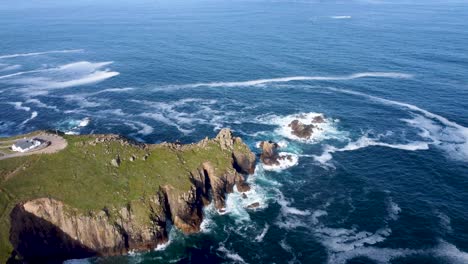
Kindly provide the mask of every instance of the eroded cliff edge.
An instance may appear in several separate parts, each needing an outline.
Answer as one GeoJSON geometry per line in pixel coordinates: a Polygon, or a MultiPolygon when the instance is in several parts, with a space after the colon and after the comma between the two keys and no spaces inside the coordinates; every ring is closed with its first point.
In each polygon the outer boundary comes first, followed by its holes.
{"type": "Polygon", "coordinates": [[[6,203],[0,220],[8,226],[8,236],[2,232],[1,244],[8,240],[9,245],[2,245],[2,250],[9,249],[11,253],[10,262],[40,262],[92,256],[122,254],[132,250],[152,249],[168,240],[168,223],[172,224],[187,234],[198,232],[203,218],[202,208],[212,201],[218,210],[224,210],[226,194],[233,191],[235,185],[239,191],[246,191],[250,188],[246,182],[244,176],[255,171],[255,156],[241,139],[233,136],[230,130],[222,129],[215,139],[205,139],[195,144],[184,145],[171,143],[152,145],[135,143],[116,135],[80,136],[68,136],[69,147],[56,154],[24,157],[0,163],[1,182],[0,189],[0,202],[6,203]]]}

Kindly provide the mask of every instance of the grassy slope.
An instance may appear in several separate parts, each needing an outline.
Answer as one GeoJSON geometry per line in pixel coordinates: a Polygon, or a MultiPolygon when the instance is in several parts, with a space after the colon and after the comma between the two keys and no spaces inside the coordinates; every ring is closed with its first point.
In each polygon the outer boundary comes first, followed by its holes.
{"type": "Polygon", "coordinates": [[[194,170],[204,161],[210,161],[219,169],[218,173],[223,173],[225,169],[231,167],[231,152],[223,151],[217,143],[211,142],[205,147],[194,145],[183,151],[175,150],[163,145],[155,145],[145,149],[130,145],[123,145],[116,141],[99,143],[94,146],[86,142],[94,141],[94,136],[65,136],[68,142],[68,147],[57,153],[36,155],[0,160],[0,262],[4,262],[9,255],[12,249],[8,241],[9,227],[9,211],[19,202],[42,197],[49,197],[60,200],[73,207],[84,212],[101,210],[105,207],[117,210],[129,204],[136,209],[141,208],[151,195],[155,195],[160,186],[171,185],[182,192],[192,187],[187,173],[194,170]],[[114,167],[109,162],[119,154],[122,162],[120,167],[114,167]],[[129,160],[132,155],[136,158],[133,162],[129,160]],[[145,161],[143,157],[148,153],[149,157],[145,161]]]}

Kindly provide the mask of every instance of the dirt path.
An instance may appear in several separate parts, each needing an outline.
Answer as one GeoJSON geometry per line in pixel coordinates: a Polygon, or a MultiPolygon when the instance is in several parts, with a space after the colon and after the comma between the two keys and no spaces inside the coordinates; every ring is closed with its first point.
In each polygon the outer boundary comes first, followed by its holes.
{"type": "Polygon", "coordinates": [[[8,159],[9,158],[25,156],[37,154],[48,154],[57,152],[65,148],[68,144],[66,140],[62,137],[54,134],[43,133],[36,135],[35,134],[34,138],[37,138],[43,141],[51,143],[48,145],[44,144],[33,150],[25,152],[24,153],[18,152],[12,154],[2,153],[5,155],[1,156],[0,155],[0,160],[8,159]]]}

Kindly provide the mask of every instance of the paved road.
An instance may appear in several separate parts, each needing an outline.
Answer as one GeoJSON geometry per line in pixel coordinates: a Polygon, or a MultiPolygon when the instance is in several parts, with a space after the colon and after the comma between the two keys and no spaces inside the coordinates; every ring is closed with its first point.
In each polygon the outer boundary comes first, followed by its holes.
{"type": "Polygon", "coordinates": [[[62,137],[54,134],[42,133],[35,136],[33,136],[33,138],[37,138],[41,140],[46,142],[50,142],[50,144],[48,145],[44,144],[33,150],[22,153],[20,152],[16,152],[12,154],[2,153],[5,155],[1,156],[0,155],[0,160],[16,157],[38,154],[54,153],[59,151],[65,148],[68,144],[66,140],[62,137]]]}

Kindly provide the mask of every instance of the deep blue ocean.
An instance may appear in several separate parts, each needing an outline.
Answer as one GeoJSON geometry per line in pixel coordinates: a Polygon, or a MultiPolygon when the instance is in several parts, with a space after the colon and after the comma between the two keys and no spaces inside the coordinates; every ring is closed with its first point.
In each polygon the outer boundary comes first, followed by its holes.
{"type": "Polygon", "coordinates": [[[148,143],[179,140],[188,143],[215,136],[221,127],[229,127],[258,153],[257,143],[263,139],[280,142],[281,150],[294,156],[293,161],[275,169],[258,164],[255,174],[247,179],[253,187],[245,200],[236,192],[228,196],[227,214],[220,214],[211,207],[206,207],[202,233],[186,236],[174,229],[170,231],[170,242],[152,251],[124,256],[73,261],[68,263],[450,263],[468,263],[468,2],[458,1],[238,1],[103,1],[3,1],[0,5],[0,135],[7,136],[43,129],[58,129],[72,134],[117,133],[148,143]],[[286,124],[297,118],[305,122],[320,114],[328,121],[308,140],[300,140],[291,134],[286,124]],[[260,208],[251,211],[244,207],[253,202],[260,202],[260,208]]]}

